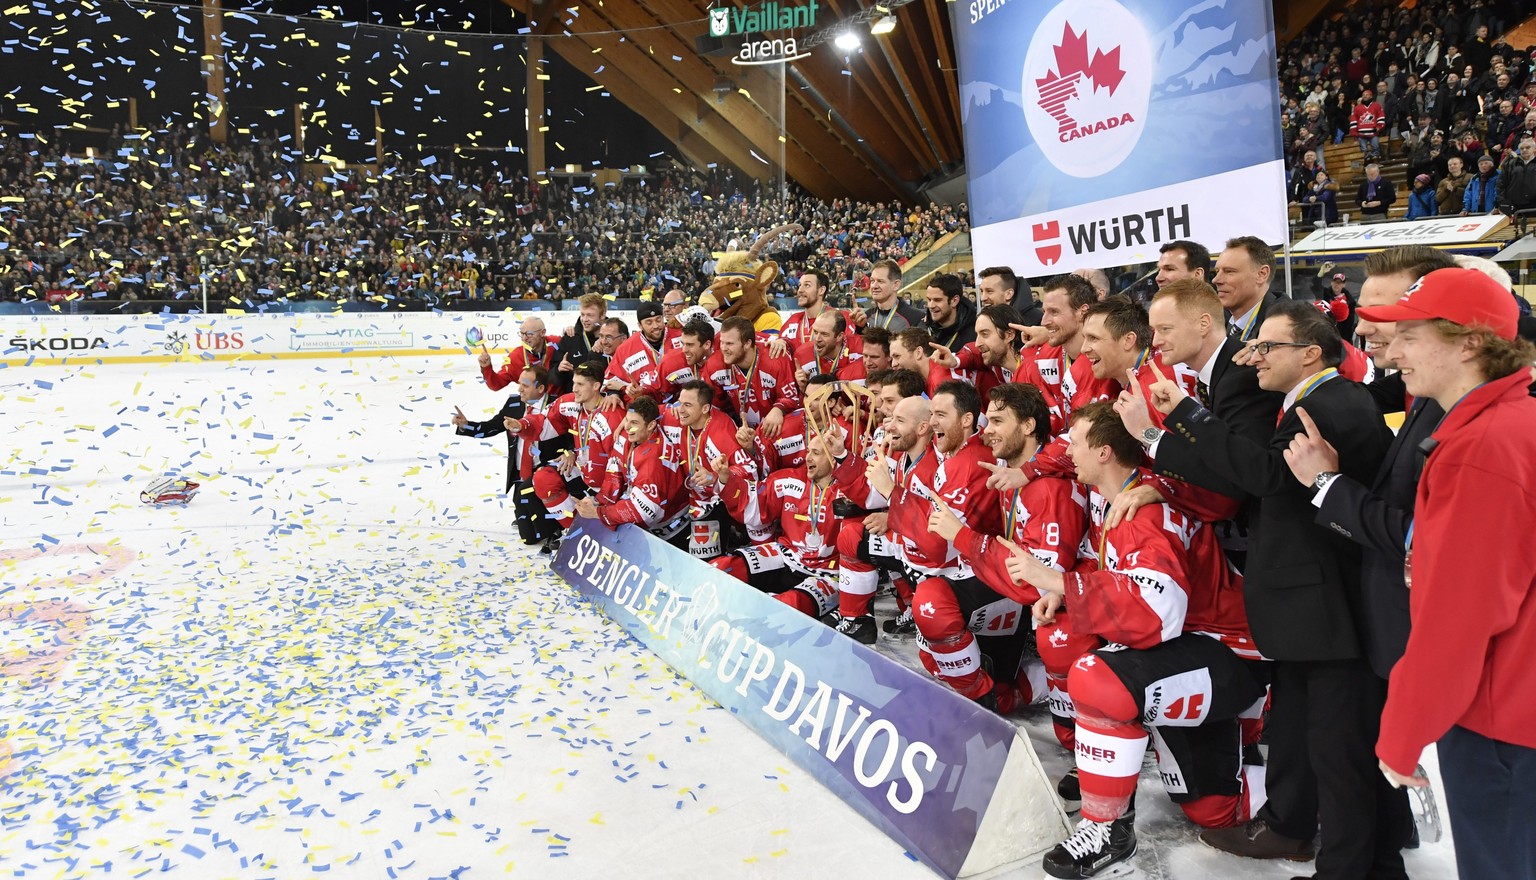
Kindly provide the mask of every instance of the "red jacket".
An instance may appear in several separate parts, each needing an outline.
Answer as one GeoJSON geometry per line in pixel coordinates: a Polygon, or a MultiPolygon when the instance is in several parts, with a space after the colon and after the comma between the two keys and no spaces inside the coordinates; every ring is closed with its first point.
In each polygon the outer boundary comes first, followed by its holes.
{"type": "Polygon", "coordinates": [[[723,493],[723,500],[731,515],[754,534],[779,534],[772,540],[784,555],[792,559],[805,569],[836,572],[837,566],[836,536],[843,521],[832,512],[833,503],[841,496],[836,481],[819,493],[810,481],[806,467],[802,466],[776,471],[760,482],[753,482],[734,471],[723,493]]]}
{"type": "Polygon", "coordinates": [[[691,479],[694,473],[711,471],[716,458],[725,457],[733,471],[739,471],[748,479],[756,479],[756,466],[749,454],[742,450],[736,439],[736,426],[722,410],[712,408],[708,424],[700,431],[684,428],[672,409],[667,409],[659,420],[658,432],[662,434],[667,444],[667,453],[679,470],[687,484],[690,505],[697,517],[720,500],[721,486],[714,480],[699,488],[691,479]]]}
{"type": "Polygon", "coordinates": [[[655,398],[662,404],[674,402],[677,396],[677,386],[698,378],[695,367],[689,366],[682,350],[678,348],[668,350],[659,363],[659,367],[656,371],[645,370],[643,376],[647,381],[638,382],[643,392],[655,398]]]}
{"type": "MultiPolygon", "coordinates": [[[[785,320],[778,334],[793,350],[800,344],[809,342],[811,325],[814,321],[802,310],[785,320]]],[[[846,321],[848,318],[848,312],[841,310],[843,315],[846,321]]],[[[853,330],[850,320],[849,330],[853,330]]],[[[850,339],[854,338],[850,331],[850,339]]]]}
{"type": "Polygon", "coordinates": [[[560,337],[551,336],[546,338],[546,344],[541,356],[535,357],[527,345],[521,345],[509,351],[507,358],[500,370],[495,370],[489,365],[481,367],[482,376],[488,387],[494,391],[516,383],[522,373],[530,363],[543,365],[546,369],[553,369],[553,360],[556,348],[560,342],[560,337]]]}
{"type": "Polygon", "coordinates": [[[845,381],[864,380],[867,376],[866,368],[863,362],[863,337],[847,334],[843,348],[832,358],[823,361],[816,353],[814,345],[809,339],[794,349],[794,360],[797,369],[812,377],[826,373],[833,374],[838,380],[845,381]]]}
{"type": "Polygon", "coordinates": [[[611,528],[626,522],[649,529],[664,525],[676,517],[687,507],[688,499],[684,476],[676,463],[668,456],[665,441],[659,430],[639,446],[630,450],[625,435],[616,436],[613,453],[608,462],[606,477],[597,502],[599,519],[611,528]]]}
{"type": "MultiPolygon", "coordinates": [[[[1069,478],[1042,477],[1031,481],[1020,489],[1002,494],[1004,530],[1012,533],[1002,535],[1032,554],[1043,564],[1062,572],[1071,571],[1077,564],[1081,541],[1087,527],[1086,496],[1082,486],[1069,478]]],[[[955,545],[963,557],[970,560],[977,577],[999,594],[1029,606],[1040,598],[1039,591],[1030,584],[1015,584],[1007,570],[1007,562],[1013,552],[997,538],[965,525],[956,537],[955,545]]]]}
{"type": "Polygon", "coordinates": [[[569,393],[558,398],[552,406],[542,413],[532,413],[520,420],[523,426],[521,433],[522,438],[540,441],[553,439],[567,433],[573,438],[580,475],[590,488],[600,488],[603,484],[607,464],[615,438],[619,436],[624,410],[616,409],[587,411],[569,393]]]}
{"type": "Polygon", "coordinates": [[[1523,370],[1475,389],[1453,408],[1432,436],[1439,444],[1429,456],[1418,485],[1411,536],[1413,556],[1409,598],[1412,627],[1404,656],[1393,669],[1376,751],[1379,758],[1399,773],[1411,774],[1424,748],[1456,725],[1502,742],[1536,749],[1536,558],[1523,550],[1521,538],[1536,519],[1536,401],[1529,397],[1530,372],[1523,370]]]}

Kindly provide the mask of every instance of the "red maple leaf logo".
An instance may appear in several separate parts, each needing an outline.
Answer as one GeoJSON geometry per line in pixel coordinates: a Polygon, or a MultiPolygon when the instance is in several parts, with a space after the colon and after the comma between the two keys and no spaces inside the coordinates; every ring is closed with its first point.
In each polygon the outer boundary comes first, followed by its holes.
{"type": "Polygon", "coordinates": [[[1095,87],[1106,87],[1112,96],[1126,74],[1120,66],[1120,47],[1116,46],[1107,53],[1095,49],[1090,60],[1086,30],[1075,34],[1070,23],[1065,23],[1062,40],[1054,49],[1056,68],[1035,81],[1040,94],[1039,106],[1058,121],[1061,132],[1075,127],[1076,121],[1065,111],[1065,104],[1079,94],[1079,83],[1084,79],[1091,80],[1095,87]]]}

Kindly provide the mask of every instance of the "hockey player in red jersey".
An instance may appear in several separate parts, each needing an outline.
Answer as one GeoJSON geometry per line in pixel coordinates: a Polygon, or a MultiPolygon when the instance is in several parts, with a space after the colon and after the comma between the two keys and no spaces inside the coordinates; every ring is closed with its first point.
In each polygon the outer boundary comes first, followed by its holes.
{"type": "Polygon", "coordinates": [[[653,302],[641,302],[637,310],[640,329],[619,345],[609,363],[605,390],[629,399],[635,395],[636,390],[656,386],[659,381],[662,359],[669,349],[665,341],[666,323],[660,304],[653,302]]]}
{"type": "Polygon", "coordinates": [[[866,376],[860,337],[848,335],[846,319],[840,311],[826,311],[811,324],[809,338],[795,350],[796,377],[802,391],[810,378],[827,374],[843,381],[863,380],[866,376]]]}
{"type": "Polygon", "coordinates": [[[571,525],[575,510],[575,498],[583,498],[602,487],[610,454],[624,414],[620,409],[603,409],[601,385],[603,378],[599,362],[583,362],[573,372],[571,393],[564,395],[544,414],[531,414],[522,419],[518,429],[520,436],[541,441],[568,435],[574,442],[574,449],[566,451],[559,463],[540,467],[533,475],[534,492],[549,512],[565,528],[571,525]]]}
{"type": "Polygon", "coordinates": [[[608,465],[602,489],[597,498],[584,498],[576,504],[578,516],[598,519],[611,529],[626,522],[639,525],[658,537],[682,547],[688,520],[686,515],[687,493],[683,474],[669,455],[659,428],[660,408],[651,397],[641,396],[629,404],[622,423],[622,433],[616,440],[608,465]]]}
{"type": "MultiPolygon", "coordinates": [[[[963,522],[994,534],[1000,527],[998,494],[984,489],[988,474],[978,463],[990,460],[986,448],[973,433],[974,413],[968,424],[956,416],[942,418],[935,430],[930,401],[908,397],[897,404],[887,427],[887,442],[896,459],[882,453],[868,462],[850,454],[842,458],[836,479],[853,502],[866,509],[888,508],[885,534],[868,534],[856,520],[844,525],[838,538],[841,563],[839,630],[868,644],[875,640],[875,627],[869,608],[877,582],[876,565],[905,575],[914,585],[928,578],[971,578],[972,570],[950,541],[928,531],[927,525],[934,498],[942,498],[963,522]]],[[[974,400],[974,387],[960,381],[942,384],[935,398],[945,398],[941,414],[957,413],[963,408],[955,401],[974,400]]]]}
{"type": "MultiPolygon", "coordinates": [[[[1031,585],[1014,583],[1006,565],[1017,547],[1029,552],[1045,565],[1061,572],[1076,567],[1080,543],[1087,527],[1086,493],[1073,478],[1042,476],[1024,486],[1001,493],[1003,529],[994,536],[963,525],[946,510],[935,510],[929,526],[952,541],[963,556],[970,560],[979,580],[992,592],[1031,608],[1041,596],[1031,585]]],[[[1036,700],[1047,692],[1057,737],[1070,749],[1072,745],[1073,715],[1066,679],[1075,657],[1103,643],[1091,636],[1073,636],[1065,626],[1043,626],[1035,633],[1043,662],[1040,668],[1024,668],[1017,677],[1005,677],[996,703],[1001,712],[1008,701],[1019,702],[1010,686],[1036,700]]],[[[1049,438],[1050,410],[1042,392],[1033,386],[1013,383],[994,387],[988,394],[987,424],[982,436],[994,456],[1011,468],[1023,468],[1049,438]]],[[[961,680],[957,690],[986,694],[991,686],[987,672],[981,672],[978,681],[961,680]]],[[[1058,624],[1066,624],[1066,611],[1057,613],[1058,624]]]]}
{"type": "Polygon", "coordinates": [[[1110,644],[1077,659],[1067,683],[1077,711],[1076,755],[1082,793],[1082,819],[1071,837],[1045,855],[1043,866],[1050,877],[1085,878],[1131,856],[1136,848],[1132,799],[1149,737],[1153,740],[1165,789],[1197,825],[1221,827],[1245,823],[1263,804],[1262,767],[1244,767],[1237,716],[1262,704],[1266,693],[1248,658],[1257,658],[1245,618],[1240,576],[1228,565],[1212,530],[1163,504],[1147,505],[1112,528],[1104,527],[1104,513],[1117,495],[1136,485],[1143,452],[1107,401],[1074,412],[1068,449],[1080,482],[1091,487],[1091,525],[1083,549],[1086,560],[1067,575],[1043,565],[1029,553],[1018,553],[1008,562],[1014,578],[1042,591],[1034,610],[1037,621],[1050,622],[1060,604],[1070,608],[1075,629],[1102,637],[1110,644]]]}
{"type": "Polygon", "coordinates": [[[927,330],[918,326],[892,335],[890,347],[890,356],[894,368],[912,371],[923,377],[925,384],[925,393],[930,397],[937,392],[938,387],[955,377],[948,368],[930,359],[934,348],[927,330]]]}
{"type": "Polygon", "coordinates": [[[532,316],[522,322],[520,330],[520,344],[509,351],[505,362],[500,370],[493,369],[492,357],[483,342],[478,360],[483,380],[491,390],[496,391],[517,382],[523,371],[532,366],[542,366],[547,370],[553,370],[553,359],[560,341],[559,336],[546,336],[546,325],[540,317],[532,316]]]}
{"type": "Polygon", "coordinates": [[[1015,380],[1039,386],[1053,406],[1053,435],[1066,431],[1066,420],[1081,390],[1091,398],[1095,396],[1090,390],[1093,380],[1090,362],[1080,356],[1083,348],[1082,326],[1088,308],[1097,301],[1097,293],[1089,282],[1077,275],[1068,274],[1052,277],[1043,285],[1041,298],[1042,318],[1040,328],[1026,328],[1025,349],[1020,353],[1024,368],[1015,380]]]}
{"type": "Polygon", "coordinates": [[[767,344],[757,342],[755,328],[750,320],[737,316],[724,321],[717,336],[717,350],[706,363],[701,378],[713,386],[719,401],[729,401],[742,427],[756,429],[770,441],[779,434],[786,416],[800,408],[800,394],[794,378],[794,367],[790,357],[770,357],[767,344]]]}
{"type": "Polygon", "coordinates": [[[809,340],[812,325],[821,315],[835,312],[843,315],[846,323],[847,315],[839,310],[828,308],[825,298],[829,291],[829,277],[820,269],[808,269],[801,275],[796,288],[796,299],[801,310],[784,321],[779,336],[791,351],[809,340]]]}
{"type": "MultiPolygon", "coordinates": [[[[813,617],[819,617],[836,608],[838,575],[837,542],[839,520],[832,509],[840,493],[832,477],[836,461],[830,444],[813,440],[802,465],[775,471],[760,481],[751,481],[721,458],[715,462],[716,473],[726,486],[723,495],[728,510],[751,532],[761,536],[777,529],[779,535],[741,548],[712,562],[717,567],[813,617]]],[[[836,437],[838,450],[843,438],[836,437]]]]}
{"type": "Polygon", "coordinates": [[[935,362],[948,368],[958,376],[972,380],[985,401],[991,388],[1014,382],[1023,364],[1017,346],[1018,333],[1013,327],[1024,320],[1010,304],[988,306],[979,313],[975,322],[976,341],[968,344],[956,354],[941,346],[935,346],[932,358],[935,362]]]}
{"type": "Polygon", "coordinates": [[[704,364],[713,352],[715,337],[714,329],[707,319],[693,320],[683,326],[679,334],[679,345],[675,348],[669,348],[661,360],[653,382],[638,385],[639,392],[654,397],[663,404],[675,403],[677,397],[677,388],[684,383],[699,378],[704,364]]]}
{"type": "Polygon", "coordinates": [[[684,477],[688,493],[689,537],[686,548],[696,558],[709,560],[746,543],[748,536],[722,505],[720,495],[723,484],[717,480],[712,462],[722,457],[750,479],[757,473],[751,458],[737,443],[734,424],[727,415],[714,407],[714,391],[706,382],[694,380],[680,385],[677,405],[664,412],[659,423],[669,454],[684,477]]]}
{"type": "Polygon", "coordinates": [[[989,473],[979,463],[994,461],[990,447],[974,430],[981,413],[981,402],[972,384],[953,380],[941,386],[931,402],[930,424],[934,452],[942,460],[934,481],[935,495],[919,528],[943,543],[944,551],[961,563],[962,569],[942,576],[926,576],[917,581],[912,607],[919,636],[919,657],[928,671],[960,693],[1003,714],[1046,694],[1043,670],[1038,670],[1033,683],[1027,675],[1020,684],[1016,680],[1023,651],[1031,634],[1027,607],[1020,599],[996,591],[977,578],[971,565],[977,557],[958,550],[954,542],[963,528],[988,536],[1002,533],[1000,493],[985,487],[989,473]],[[984,655],[1002,678],[995,682],[992,672],[982,666],[984,655]]]}

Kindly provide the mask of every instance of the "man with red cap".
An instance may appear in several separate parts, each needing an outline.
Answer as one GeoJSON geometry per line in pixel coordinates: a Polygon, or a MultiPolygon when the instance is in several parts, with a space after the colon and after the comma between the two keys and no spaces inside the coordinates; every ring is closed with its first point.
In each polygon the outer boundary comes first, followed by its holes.
{"type": "Polygon", "coordinates": [[[1517,337],[1518,310],[1508,291],[1477,270],[1454,268],[1430,272],[1394,305],[1361,309],[1365,321],[1397,323],[1389,352],[1411,396],[1435,400],[1447,413],[1421,449],[1426,455],[1409,532],[1407,563],[1411,628],[1406,651],[1392,672],[1376,750],[1383,772],[1394,785],[1425,786],[1428,780],[1413,774],[1424,747],[1437,741],[1460,877],[1531,877],[1536,870],[1536,832],[1528,819],[1536,798],[1536,669],[1528,660],[1536,651],[1536,559],[1518,550],[1530,522],[1536,519],[1536,402],[1527,394],[1536,347],[1517,337]]]}

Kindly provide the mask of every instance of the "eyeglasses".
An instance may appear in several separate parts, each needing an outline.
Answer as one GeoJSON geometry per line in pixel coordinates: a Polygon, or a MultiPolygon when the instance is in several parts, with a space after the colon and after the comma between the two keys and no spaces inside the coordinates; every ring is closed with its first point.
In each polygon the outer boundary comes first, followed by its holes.
{"type": "Polygon", "coordinates": [[[682,301],[676,302],[664,302],[663,305],[665,309],[670,310],[683,308],[686,303],[682,301]]]}
{"type": "Polygon", "coordinates": [[[1261,356],[1267,356],[1276,348],[1305,348],[1310,347],[1314,344],[1306,343],[1288,342],[1264,341],[1252,343],[1250,347],[1253,352],[1261,356]]]}

